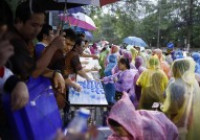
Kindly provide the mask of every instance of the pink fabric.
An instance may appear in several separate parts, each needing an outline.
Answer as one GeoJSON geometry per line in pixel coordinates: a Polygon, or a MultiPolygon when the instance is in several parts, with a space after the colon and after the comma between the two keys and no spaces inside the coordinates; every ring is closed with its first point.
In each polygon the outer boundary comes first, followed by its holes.
{"type": "Polygon", "coordinates": [[[84,29],[91,30],[95,30],[98,29],[94,26],[90,24],[85,21],[80,20],[75,18],[76,17],[70,16],[66,17],[62,16],[60,16],[60,19],[70,23],[70,25],[72,25],[80,27],[84,29]]]}
{"type": "MultiPolygon", "coordinates": [[[[133,138],[129,140],[177,140],[178,138],[178,131],[175,125],[162,113],[157,111],[135,110],[135,109],[132,103],[129,98],[128,94],[124,93],[122,99],[117,102],[112,108],[109,115],[108,119],[113,119],[125,128],[133,138]]],[[[109,136],[108,140],[128,140],[127,138],[122,138],[116,134],[115,133],[110,125],[108,124],[111,129],[114,133],[110,136],[109,136]]]]}

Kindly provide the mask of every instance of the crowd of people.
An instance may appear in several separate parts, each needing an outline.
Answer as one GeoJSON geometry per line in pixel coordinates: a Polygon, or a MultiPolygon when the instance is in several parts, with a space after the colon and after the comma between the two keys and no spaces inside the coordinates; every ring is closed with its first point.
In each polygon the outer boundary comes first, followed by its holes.
{"type": "MultiPolygon", "coordinates": [[[[99,72],[109,106],[108,108],[109,114],[107,117],[107,123],[112,131],[112,135],[107,138],[110,140],[132,140],[136,139],[141,140],[167,140],[186,139],[191,140],[200,138],[200,121],[197,120],[200,118],[200,87],[200,53],[195,52],[185,57],[181,51],[176,51],[174,47],[169,47],[165,53],[160,49],[148,49],[141,51],[139,46],[133,46],[130,51],[115,45],[104,45],[100,47],[95,43],[89,47],[89,43],[84,34],[78,34],[73,30],[69,28],[64,30],[58,26],[56,31],[49,25],[45,21],[45,12],[42,7],[33,1],[31,8],[28,1],[20,3],[17,7],[14,17],[8,4],[3,0],[1,0],[0,5],[0,97],[4,94],[10,94],[11,100],[11,109],[14,111],[24,108],[29,101],[29,95],[28,88],[26,84],[30,77],[37,78],[41,76],[51,79],[58,107],[68,116],[70,105],[68,98],[68,88],[71,87],[80,92],[82,87],[75,81],[77,74],[89,81],[91,79],[86,72],[94,70],[92,69],[88,70],[83,67],[79,57],[90,57],[94,59],[98,59],[101,66],[99,72]],[[37,43],[33,42],[37,39],[37,43]]],[[[0,100],[0,138],[5,139],[13,139],[10,130],[10,126],[8,118],[5,113],[2,104],[2,100],[0,100]]],[[[67,139],[60,131],[56,139],[67,139]]],[[[64,119],[68,118],[65,115],[64,119]]]]}

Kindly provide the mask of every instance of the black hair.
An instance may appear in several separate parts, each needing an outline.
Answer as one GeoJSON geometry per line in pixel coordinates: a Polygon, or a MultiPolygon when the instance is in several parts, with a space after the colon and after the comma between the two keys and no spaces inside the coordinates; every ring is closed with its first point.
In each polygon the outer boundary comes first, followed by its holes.
{"type": "Polygon", "coordinates": [[[75,42],[77,40],[77,36],[74,30],[70,28],[69,29],[65,29],[64,31],[65,35],[64,37],[70,39],[70,40],[75,42]]]}
{"type": "Polygon", "coordinates": [[[74,46],[72,50],[78,51],[75,49],[80,49],[81,46],[82,48],[82,43],[85,43],[83,39],[79,37],[78,39],[77,37],[77,39],[74,46]]]}
{"type": "Polygon", "coordinates": [[[110,125],[113,127],[120,127],[121,125],[116,121],[112,119],[108,119],[109,126],[110,125]]]}
{"type": "Polygon", "coordinates": [[[0,3],[0,25],[5,25],[5,24],[10,26],[11,25],[13,24],[13,15],[11,10],[8,4],[5,0],[1,0],[0,3]]]}
{"type": "Polygon", "coordinates": [[[77,36],[79,38],[85,39],[85,34],[83,33],[78,33],[77,36]]]}
{"type": "Polygon", "coordinates": [[[36,66],[36,64],[34,60],[29,54],[26,43],[19,39],[14,39],[16,38],[12,39],[11,38],[10,43],[13,45],[14,49],[14,54],[9,60],[7,67],[11,69],[13,73],[17,75],[23,80],[27,80],[27,79],[31,74],[35,68],[36,66]]]}
{"type": "Polygon", "coordinates": [[[83,39],[79,37],[80,38],[77,38],[75,45],[76,46],[81,46],[83,42],[85,43],[83,39]]]}
{"type": "Polygon", "coordinates": [[[100,50],[101,53],[107,50],[107,47],[103,47],[101,51],[100,50]]]}
{"type": "Polygon", "coordinates": [[[124,64],[128,70],[129,68],[130,70],[130,64],[129,59],[125,58],[120,58],[119,63],[124,64]]]}
{"type": "Polygon", "coordinates": [[[48,24],[44,24],[40,33],[38,34],[37,39],[40,41],[44,40],[43,39],[43,35],[45,35],[49,36],[49,31],[52,31],[53,30],[52,26],[51,26],[48,24]]]}
{"type": "Polygon", "coordinates": [[[31,6],[32,6],[30,9],[30,7],[29,3],[30,4],[29,0],[26,0],[28,1],[22,2],[17,6],[16,13],[15,21],[17,24],[20,20],[21,21],[24,23],[28,20],[30,19],[32,14],[39,14],[43,13],[44,15],[44,9],[38,1],[34,0],[32,1],[32,5],[31,6]]]}

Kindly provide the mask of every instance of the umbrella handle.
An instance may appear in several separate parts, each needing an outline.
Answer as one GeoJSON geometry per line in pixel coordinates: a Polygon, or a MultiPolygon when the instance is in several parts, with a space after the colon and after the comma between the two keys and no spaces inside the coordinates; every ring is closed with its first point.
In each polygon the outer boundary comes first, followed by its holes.
{"type": "MultiPolygon", "coordinates": [[[[65,15],[67,15],[67,22],[69,23],[68,20],[69,22],[68,18],[67,5],[67,0],[65,0],[64,14],[63,16],[65,19],[65,15]]],[[[64,29],[64,20],[62,20],[61,25],[61,30],[60,34],[62,34],[64,29]]],[[[71,24],[69,24],[69,25],[70,25],[71,24]]]]}

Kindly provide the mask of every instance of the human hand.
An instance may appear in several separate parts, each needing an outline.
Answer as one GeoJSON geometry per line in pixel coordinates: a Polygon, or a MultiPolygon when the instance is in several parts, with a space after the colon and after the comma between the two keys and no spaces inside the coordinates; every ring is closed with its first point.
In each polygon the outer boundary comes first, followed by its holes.
{"type": "Polygon", "coordinates": [[[54,140],[67,140],[67,139],[63,132],[59,129],[57,132],[54,140]]]}
{"type": "Polygon", "coordinates": [[[52,42],[51,42],[49,46],[55,47],[57,49],[62,49],[60,50],[64,49],[65,45],[65,38],[62,36],[57,36],[57,38],[56,36],[52,42]]]}
{"type": "Polygon", "coordinates": [[[62,28],[61,25],[58,25],[57,28],[55,35],[55,36],[59,36],[61,32],[62,28]]]}
{"type": "Polygon", "coordinates": [[[75,84],[74,89],[79,92],[83,89],[81,87],[79,84],[75,84]]]}
{"type": "Polygon", "coordinates": [[[22,108],[26,105],[29,100],[29,94],[26,84],[23,82],[18,82],[13,90],[11,94],[11,104],[12,110],[17,110],[22,108]]]}
{"type": "Polygon", "coordinates": [[[98,59],[100,58],[96,55],[92,55],[92,58],[94,59],[98,59]]]}
{"type": "Polygon", "coordinates": [[[55,88],[59,91],[57,92],[64,93],[65,91],[65,81],[63,77],[59,72],[55,72],[55,74],[53,78],[54,85],[54,89],[55,88]]]}

